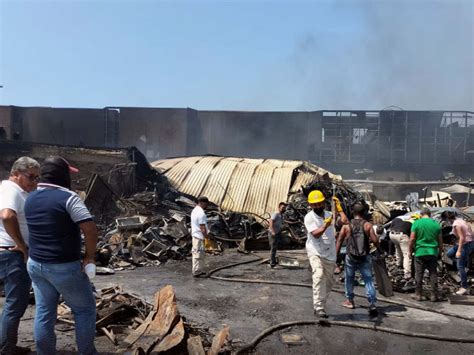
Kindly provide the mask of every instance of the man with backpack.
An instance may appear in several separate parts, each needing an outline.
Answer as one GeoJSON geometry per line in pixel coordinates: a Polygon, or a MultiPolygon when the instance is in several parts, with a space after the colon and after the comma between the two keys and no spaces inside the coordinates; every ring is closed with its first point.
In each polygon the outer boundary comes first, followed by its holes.
{"type": "Polygon", "coordinates": [[[341,230],[337,242],[336,248],[338,255],[345,239],[346,241],[345,273],[345,286],[346,300],[341,306],[351,309],[355,309],[353,291],[355,274],[356,270],[359,270],[364,281],[369,303],[369,313],[372,317],[377,315],[376,300],[376,293],[373,281],[372,270],[369,242],[372,241],[377,248],[379,247],[379,242],[371,223],[367,222],[364,218],[365,206],[360,203],[355,203],[352,209],[354,217],[348,225],[344,225],[341,230]]]}

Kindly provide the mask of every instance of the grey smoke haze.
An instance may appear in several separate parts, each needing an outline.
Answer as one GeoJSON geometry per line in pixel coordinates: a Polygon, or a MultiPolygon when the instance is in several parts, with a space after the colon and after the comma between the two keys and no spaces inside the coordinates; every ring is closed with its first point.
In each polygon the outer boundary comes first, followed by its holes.
{"type": "MultiPolygon", "coordinates": [[[[280,97],[292,95],[297,110],[311,107],[315,109],[382,109],[393,104],[404,109],[443,110],[474,110],[474,1],[414,1],[335,2],[334,13],[344,10],[353,12],[354,22],[358,24],[356,32],[347,33],[329,29],[322,34],[306,33],[296,39],[293,53],[289,54],[283,70],[276,78],[269,77],[263,80],[253,103],[268,106],[280,97]]],[[[334,26],[344,26],[334,18],[334,26]]]]}

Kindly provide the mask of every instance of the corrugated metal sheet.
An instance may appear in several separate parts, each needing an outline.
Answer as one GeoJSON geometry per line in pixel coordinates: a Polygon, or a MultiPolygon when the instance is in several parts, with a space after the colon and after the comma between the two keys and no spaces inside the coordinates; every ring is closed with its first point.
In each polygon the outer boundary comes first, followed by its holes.
{"type": "Polygon", "coordinates": [[[299,172],[290,190],[291,193],[295,193],[298,192],[301,187],[306,185],[310,183],[315,177],[315,175],[311,173],[303,172],[299,172]]]}
{"type": "Polygon", "coordinates": [[[257,215],[266,216],[275,211],[279,202],[287,200],[290,193],[297,192],[302,186],[307,184],[319,177],[326,175],[336,179],[341,177],[332,174],[314,165],[300,161],[291,161],[238,158],[234,157],[196,156],[161,160],[151,163],[153,167],[164,173],[172,185],[180,191],[196,197],[202,195],[206,196],[213,202],[219,205],[225,210],[230,210],[238,212],[250,212],[257,215]]]}
{"type": "Polygon", "coordinates": [[[153,168],[157,169],[160,173],[164,173],[171,169],[174,166],[181,161],[182,161],[182,158],[171,158],[173,159],[169,159],[161,160],[157,161],[151,164],[153,168]]]}
{"type": "Polygon", "coordinates": [[[270,213],[277,210],[278,203],[287,201],[288,195],[292,180],[292,177],[294,170],[293,168],[278,168],[274,170],[273,175],[271,180],[270,189],[266,206],[265,211],[270,213]]]}
{"type": "Polygon", "coordinates": [[[211,201],[219,205],[221,205],[227,191],[230,180],[231,182],[232,175],[237,164],[239,160],[235,159],[223,159],[215,166],[201,194],[208,197],[211,201]]]}
{"type": "Polygon", "coordinates": [[[260,216],[264,215],[266,211],[266,207],[272,178],[273,172],[276,168],[271,164],[265,164],[265,163],[257,166],[253,175],[245,202],[243,210],[245,212],[251,212],[255,213],[260,216]]]}
{"type": "Polygon", "coordinates": [[[186,178],[190,170],[202,157],[197,156],[197,157],[184,158],[172,168],[165,174],[170,181],[172,185],[179,189],[180,189],[183,182],[186,178]]]}
{"type": "Polygon", "coordinates": [[[222,157],[204,157],[191,167],[190,171],[186,178],[180,186],[180,190],[185,193],[194,196],[200,196],[208,179],[211,174],[213,170],[215,165],[224,158],[222,157]]]}
{"type": "Polygon", "coordinates": [[[238,163],[235,167],[227,188],[227,192],[222,203],[222,208],[227,210],[231,210],[240,212],[244,212],[244,205],[254,172],[257,166],[256,164],[250,164],[244,161],[238,163]]]}

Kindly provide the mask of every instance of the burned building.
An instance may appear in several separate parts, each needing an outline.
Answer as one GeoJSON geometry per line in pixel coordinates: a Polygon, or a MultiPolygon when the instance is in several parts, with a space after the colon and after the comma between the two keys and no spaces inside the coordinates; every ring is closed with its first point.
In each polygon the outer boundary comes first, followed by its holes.
{"type": "Polygon", "coordinates": [[[472,177],[474,158],[474,112],[464,111],[405,111],[401,110],[357,111],[268,112],[232,111],[205,111],[188,108],[152,108],[110,107],[94,109],[0,106],[0,139],[53,144],[114,148],[128,146],[135,146],[146,154],[150,161],[171,157],[209,154],[310,161],[329,170],[338,172],[346,178],[360,176],[355,173],[374,172],[372,177],[382,179],[393,176],[406,181],[413,178],[426,179],[439,179],[442,171],[452,171],[467,178],[472,177]]]}

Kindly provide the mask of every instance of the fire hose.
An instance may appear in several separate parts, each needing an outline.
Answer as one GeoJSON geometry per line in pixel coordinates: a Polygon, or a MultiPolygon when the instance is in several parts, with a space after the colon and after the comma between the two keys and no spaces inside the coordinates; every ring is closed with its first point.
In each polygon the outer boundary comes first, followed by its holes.
{"type": "MultiPolygon", "coordinates": [[[[322,320],[305,320],[281,323],[271,327],[265,330],[258,335],[248,344],[240,348],[236,354],[244,353],[254,348],[264,338],[277,330],[297,325],[315,325],[330,326],[330,325],[372,330],[390,333],[399,335],[440,341],[470,343],[474,343],[474,338],[450,337],[442,336],[431,334],[409,332],[398,329],[348,321],[322,320]]],[[[257,279],[249,279],[226,277],[216,276],[212,275],[219,271],[242,265],[260,261],[264,258],[258,257],[254,259],[222,266],[209,271],[207,277],[212,279],[224,281],[246,283],[272,284],[277,285],[312,288],[312,285],[304,283],[298,283],[257,279]]],[[[449,317],[453,317],[473,322],[474,318],[446,311],[411,303],[401,299],[392,299],[384,298],[379,301],[391,304],[399,305],[424,311],[435,313],[449,317]]],[[[333,290],[333,292],[345,294],[343,290],[333,290]]],[[[358,297],[366,297],[359,293],[354,294],[358,297]]]]}

